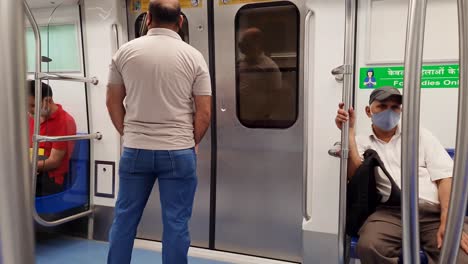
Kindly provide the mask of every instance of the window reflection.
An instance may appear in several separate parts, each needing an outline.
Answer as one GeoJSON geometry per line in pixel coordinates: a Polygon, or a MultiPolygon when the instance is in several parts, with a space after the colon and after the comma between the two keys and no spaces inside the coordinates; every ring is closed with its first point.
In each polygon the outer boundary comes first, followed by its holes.
{"type": "Polygon", "coordinates": [[[236,41],[237,45],[236,54],[237,61],[236,66],[237,112],[239,120],[244,126],[252,128],[286,128],[292,126],[297,119],[298,105],[298,61],[297,57],[298,49],[299,14],[295,5],[289,2],[247,5],[240,9],[236,18],[236,41]]]}
{"type": "Polygon", "coordinates": [[[269,120],[274,117],[273,112],[275,108],[274,100],[275,98],[275,93],[279,91],[281,87],[281,73],[276,63],[269,57],[265,55],[264,48],[264,37],[262,31],[255,27],[247,28],[242,34],[239,44],[239,49],[243,56],[239,61],[238,66],[238,73],[240,109],[239,114],[241,119],[249,123],[255,122],[257,120],[269,120]]]}

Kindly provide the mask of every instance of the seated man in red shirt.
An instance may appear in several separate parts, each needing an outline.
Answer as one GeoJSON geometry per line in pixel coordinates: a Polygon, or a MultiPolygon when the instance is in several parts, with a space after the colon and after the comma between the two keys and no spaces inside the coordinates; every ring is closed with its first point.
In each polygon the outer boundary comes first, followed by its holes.
{"type": "MultiPolygon", "coordinates": [[[[70,141],[67,142],[39,142],[39,158],[37,166],[38,170],[36,192],[37,196],[49,195],[63,191],[65,179],[68,174],[70,158],[73,152],[74,142],[70,141]]],[[[50,86],[42,82],[42,95],[40,117],[40,135],[45,136],[59,136],[76,135],[76,125],[73,117],[64,110],[61,105],[55,103],[52,97],[53,94],[50,86]]],[[[32,138],[34,131],[35,99],[35,81],[28,81],[29,95],[28,99],[29,115],[29,134],[30,146],[32,149],[32,138]]]]}

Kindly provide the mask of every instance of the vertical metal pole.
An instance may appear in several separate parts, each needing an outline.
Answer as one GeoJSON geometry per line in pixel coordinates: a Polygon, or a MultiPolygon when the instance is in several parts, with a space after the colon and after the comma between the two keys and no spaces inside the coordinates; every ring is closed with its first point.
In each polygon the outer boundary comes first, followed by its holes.
{"type": "Polygon", "coordinates": [[[35,60],[35,108],[34,125],[34,129],[32,141],[33,146],[32,163],[32,169],[31,173],[32,181],[32,186],[31,190],[32,194],[31,200],[34,204],[35,200],[37,178],[37,171],[38,149],[39,144],[36,138],[40,131],[40,115],[42,96],[41,82],[40,75],[42,71],[41,66],[42,59],[41,48],[41,38],[39,28],[37,23],[34,18],[33,14],[26,0],[23,1],[25,14],[29,21],[34,32],[36,52],[35,55],[36,59],[35,60]]]}
{"type": "Polygon", "coordinates": [[[404,85],[402,129],[402,166],[401,170],[402,180],[402,201],[403,235],[403,253],[404,263],[419,264],[420,260],[419,253],[420,249],[419,226],[418,200],[419,195],[418,184],[419,131],[420,109],[420,94],[425,23],[426,14],[427,0],[410,0],[408,15],[407,36],[406,40],[404,85]]]}
{"type": "MultiPolygon", "coordinates": [[[[344,110],[348,111],[351,105],[352,98],[354,70],[355,35],[356,15],[356,0],[345,0],[345,43],[343,72],[344,76],[343,83],[343,91],[342,93],[344,106],[344,110]]],[[[342,147],[340,167],[340,190],[339,213],[338,244],[338,249],[339,263],[341,264],[345,263],[345,256],[346,236],[345,232],[346,222],[346,210],[348,165],[349,145],[349,123],[347,122],[343,124],[341,138],[342,147]]]]}
{"type": "Polygon", "coordinates": [[[459,33],[460,80],[458,110],[458,120],[457,137],[455,161],[449,211],[444,241],[441,256],[439,263],[447,264],[456,263],[458,254],[460,249],[459,245],[462,234],[465,214],[467,206],[468,194],[468,100],[468,51],[467,47],[468,43],[468,0],[458,0],[459,33]]]}
{"type": "Polygon", "coordinates": [[[304,158],[303,191],[302,190],[303,197],[303,218],[308,222],[311,218],[311,217],[308,211],[308,157],[309,144],[308,137],[309,133],[308,126],[308,113],[309,109],[308,104],[310,81],[309,77],[310,71],[310,26],[312,14],[312,11],[308,10],[305,20],[304,49],[304,98],[306,98],[304,101],[304,158]]]}
{"type": "Polygon", "coordinates": [[[4,124],[0,130],[0,137],[3,143],[0,149],[0,249],[1,262],[5,264],[34,264],[34,245],[31,196],[28,163],[28,144],[27,140],[28,130],[27,126],[25,77],[24,22],[23,10],[20,2],[16,0],[0,0],[0,33],[2,37],[0,44],[0,56],[2,60],[0,67],[0,78],[2,82],[2,96],[0,96],[0,123],[4,124]]]}

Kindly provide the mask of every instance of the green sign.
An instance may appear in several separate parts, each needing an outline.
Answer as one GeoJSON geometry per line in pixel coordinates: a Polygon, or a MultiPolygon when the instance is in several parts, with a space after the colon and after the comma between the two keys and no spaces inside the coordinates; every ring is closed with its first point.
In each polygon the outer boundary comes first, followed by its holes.
{"type": "MultiPolygon", "coordinates": [[[[404,67],[385,67],[363,68],[360,69],[360,83],[359,87],[362,89],[371,89],[380,88],[386,86],[391,86],[397,88],[403,88],[404,67]]],[[[459,65],[432,65],[430,66],[423,66],[421,81],[421,88],[459,88],[459,65]]]]}

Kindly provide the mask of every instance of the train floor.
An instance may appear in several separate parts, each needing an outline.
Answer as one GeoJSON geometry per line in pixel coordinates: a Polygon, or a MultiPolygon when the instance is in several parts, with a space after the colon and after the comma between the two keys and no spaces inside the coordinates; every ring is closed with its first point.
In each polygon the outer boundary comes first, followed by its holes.
{"type": "MultiPolygon", "coordinates": [[[[63,237],[53,237],[55,238],[43,239],[38,240],[36,244],[36,264],[81,264],[85,263],[90,264],[101,264],[106,263],[106,260],[108,248],[108,243],[77,238],[63,237]]],[[[162,263],[161,258],[161,252],[153,251],[143,249],[135,248],[132,257],[132,264],[147,264],[145,263],[157,264],[162,263]]],[[[189,264],[227,264],[226,262],[222,262],[198,258],[189,257],[189,264]]]]}

